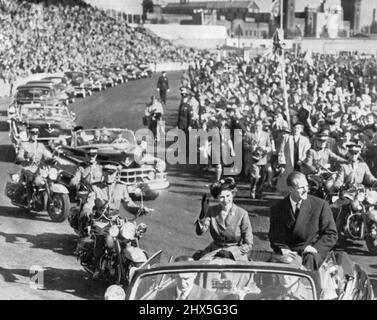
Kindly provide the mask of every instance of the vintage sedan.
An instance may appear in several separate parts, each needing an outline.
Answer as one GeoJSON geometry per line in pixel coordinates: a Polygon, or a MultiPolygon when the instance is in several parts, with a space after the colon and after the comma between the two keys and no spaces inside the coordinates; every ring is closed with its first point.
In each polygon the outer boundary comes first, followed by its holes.
{"type": "Polygon", "coordinates": [[[16,88],[16,93],[14,97],[14,100],[12,104],[16,105],[29,104],[36,103],[44,105],[54,105],[56,106],[61,104],[60,100],[56,93],[56,90],[48,84],[42,83],[35,84],[34,82],[29,84],[21,85],[16,88]]]}
{"type": "Polygon", "coordinates": [[[99,70],[92,68],[88,68],[87,70],[86,68],[86,73],[89,79],[92,79],[92,91],[100,91],[106,89],[107,85],[107,79],[103,76],[99,70]]]}
{"type": "Polygon", "coordinates": [[[373,288],[367,275],[361,267],[349,259],[346,253],[332,252],[318,271],[310,271],[299,265],[279,262],[269,262],[273,253],[264,251],[255,251],[251,253],[253,260],[241,262],[229,258],[219,257],[203,259],[196,261],[183,261],[177,262],[159,263],[160,252],[156,253],[153,257],[138,269],[133,272],[132,279],[129,286],[125,287],[112,285],[106,290],[105,299],[149,300],[177,300],[177,288],[183,279],[186,283],[192,282],[193,289],[185,299],[204,300],[374,300],[373,288]]]}
{"type": "Polygon", "coordinates": [[[62,76],[48,76],[41,79],[44,80],[52,81],[57,89],[67,94],[69,99],[69,102],[73,103],[75,100],[75,91],[74,87],[70,84],[70,80],[66,77],[62,76]]]}
{"type": "Polygon", "coordinates": [[[65,76],[69,79],[70,79],[71,83],[75,90],[75,95],[76,97],[80,96],[84,98],[88,95],[92,95],[92,86],[93,82],[89,79],[85,72],[77,71],[69,71],[64,73],[65,76]]]}
{"type": "Polygon", "coordinates": [[[45,85],[50,87],[54,94],[62,105],[68,105],[69,103],[69,97],[67,93],[62,90],[60,90],[52,80],[48,80],[44,79],[45,80],[38,80],[30,81],[25,84],[30,85],[45,85]]]}
{"type": "Polygon", "coordinates": [[[162,160],[146,153],[142,145],[137,143],[135,135],[131,130],[115,128],[115,129],[102,128],[100,129],[89,129],[79,130],[73,133],[71,144],[63,147],[64,155],[65,160],[71,161],[75,165],[85,160],[85,153],[88,148],[93,147],[98,148],[98,161],[115,161],[119,163],[121,167],[120,178],[127,186],[130,194],[134,194],[140,190],[140,186],[143,186],[147,192],[151,192],[146,197],[157,197],[159,190],[169,187],[169,181],[167,180],[166,163],[162,160]]]}
{"type": "Polygon", "coordinates": [[[68,143],[72,135],[72,131],[75,126],[75,114],[69,111],[67,107],[45,106],[33,104],[26,104],[21,106],[15,116],[9,119],[10,128],[9,135],[16,152],[18,150],[20,142],[25,138],[25,132],[21,132],[24,123],[28,127],[38,127],[40,132],[38,140],[46,144],[50,143],[68,143]]]}

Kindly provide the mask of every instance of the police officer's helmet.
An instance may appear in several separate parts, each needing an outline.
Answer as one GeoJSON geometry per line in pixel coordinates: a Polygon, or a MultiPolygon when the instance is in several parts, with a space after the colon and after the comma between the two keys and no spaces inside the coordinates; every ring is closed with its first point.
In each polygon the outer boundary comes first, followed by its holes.
{"type": "Polygon", "coordinates": [[[118,163],[114,162],[107,162],[102,164],[102,169],[103,173],[108,174],[114,174],[114,173],[119,171],[120,169],[120,167],[118,163]]]}

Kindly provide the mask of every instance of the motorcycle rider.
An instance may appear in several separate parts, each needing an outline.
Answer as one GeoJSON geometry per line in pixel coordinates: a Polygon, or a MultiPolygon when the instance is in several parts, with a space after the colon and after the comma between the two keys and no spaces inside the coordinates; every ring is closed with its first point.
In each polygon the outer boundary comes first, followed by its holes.
{"type": "MultiPolygon", "coordinates": [[[[362,147],[358,144],[353,143],[348,145],[348,152],[350,163],[341,165],[341,169],[337,174],[334,181],[331,186],[326,186],[333,192],[338,191],[342,188],[349,189],[355,186],[359,185],[363,185],[367,187],[372,187],[377,185],[377,178],[373,176],[368,166],[365,162],[359,160],[362,147]]],[[[339,231],[345,224],[346,214],[346,210],[341,209],[339,212],[339,216],[337,217],[336,222],[339,231]]],[[[343,208],[351,202],[347,199],[339,199],[335,205],[335,207],[339,208],[343,208]]]]}
{"type": "Polygon", "coordinates": [[[43,143],[38,142],[39,133],[39,129],[35,127],[29,128],[29,140],[21,143],[15,162],[20,163],[23,167],[21,174],[22,180],[26,182],[27,204],[28,209],[32,209],[32,198],[33,184],[39,186],[41,179],[38,173],[37,173],[40,162],[53,159],[52,154],[46,148],[43,143]]]}
{"type": "Polygon", "coordinates": [[[349,188],[353,186],[362,184],[368,187],[371,187],[377,184],[377,178],[373,176],[367,164],[359,159],[362,147],[359,144],[353,143],[348,145],[348,151],[349,163],[341,165],[341,167],[335,178],[335,180],[332,189],[334,191],[338,191],[342,187],[349,188]]]}
{"type": "Polygon", "coordinates": [[[303,167],[309,171],[305,173],[316,174],[322,169],[329,169],[332,163],[339,163],[344,164],[349,162],[347,160],[337,155],[333,152],[330,149],[327,145],[327,143],[329,136],[326,131],[323,131],[318,133],[315,140],[314,147],[308,150],[306,158],[303,162],[303,167]]]}
{"type": "Polygon", "coordinates": [[[97,162],[98,148],[90,147],[90,148],[86,150],[85,158],[86,156],[86,161],[78,166],[70,182],[70,186],[74,187],[77,191],[79,188],[81,183],[85,185],[90,186],[95,183],[100,182],[102,178],[102,166],[97,162]]]}
{"type": "MultiPolygon", "coordinates": [[[[100,219],[103,214],[108,218],[118,215],[121,203],[122,201],[126,210],[132,213],[136,213],[139,208],[139,206],[133,202],[128,193],[127,186],[118,180],[117,179],[117,175],[119,171],[118,164],[111,162],[105,163],[102,168],[103,176],[103,181],[93,184],[93,191],[89,194],[80,214],[80,220],[89,220],[91,216],[96,219],[100,219]]],[[[96,270],[93,275],[93,278],[98,278],[100,271],[99,263],[106,241],[105,237],[97,237],[94,252],[96,270]]],[[[151,209],[145,208],[146,212],[147,212],[151,209]]]]}

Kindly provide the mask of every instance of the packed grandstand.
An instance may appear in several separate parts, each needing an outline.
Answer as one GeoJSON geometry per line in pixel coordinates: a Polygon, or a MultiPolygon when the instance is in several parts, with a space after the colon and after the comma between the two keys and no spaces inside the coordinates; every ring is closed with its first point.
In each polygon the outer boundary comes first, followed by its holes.
{"type": "Polygon", "coordinates": [[[0,27],[2,31],[0,35],[0,78],[7,82],[16,77],[23,77],[36,73],[51,73],[79,69],[83,67],[102,67],[112,63],[125,64],[172,62],[178,62],[187,61],[195,55],[195,51],[183,48],[179,48],[170,42],[160,38],[139,27],[132,27],[123,20],[110,17],[106,12],[91,6],[80,0],[48,0],[42,1],[0,0],[0,27]]]}

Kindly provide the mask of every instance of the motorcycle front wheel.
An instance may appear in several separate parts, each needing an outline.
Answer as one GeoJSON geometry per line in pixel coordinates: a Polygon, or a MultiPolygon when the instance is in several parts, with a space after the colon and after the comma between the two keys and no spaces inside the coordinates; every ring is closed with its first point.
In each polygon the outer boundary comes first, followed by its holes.
{"type": "MultiPolygon", "coordinates": [[[[377,255],[377,240],[376,236],[372,236],[371,234],[367,234],[365,238],[366,243],[368,250],[371,255],[377,255]]],[[[377,223],[373,222],[369,227],[370,230],[377,230],[377,223]]]]}
{"type": "Polygon", "coordinates": [[[63,222],[68,217],[70,210],[70,203],[69,194],[55,193],[52,196],[52,200],[48,205],[47,211],[51,219],[55,222],[63,222]]]}

